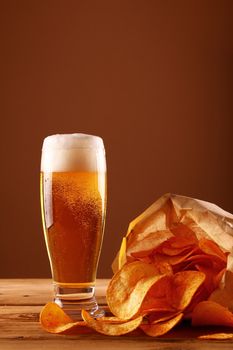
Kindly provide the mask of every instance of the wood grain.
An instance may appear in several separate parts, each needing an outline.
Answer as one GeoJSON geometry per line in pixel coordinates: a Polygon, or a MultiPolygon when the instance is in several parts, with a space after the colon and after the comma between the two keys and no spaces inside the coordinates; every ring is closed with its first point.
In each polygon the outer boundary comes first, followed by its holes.
{"type": "Polygon", "coordinates": [[[156,339],[149,340],[133,338],[132,339],[118,338],[108,339],[100,338],[98,339],[64,339],[44,340],[29,341],[19,340],[14,340],[8,341],[4,340],[0,340],[0,349],[7,350],[44,350],[42,349],[51,350],[80,350],[84,349],[91,350],[99,349],[104,350],[122,350],[127,349],[144,350],[231,350],[233,344],[225,343],[218,343],[202,342],[200,345],[200,341],[185,342],[181,341],[177,342],[163,341],[156,339]]]}
{"type": "MultiPolygon", "coordinates": [[[[0,279],[0,305],[43,305],[48,302],[53,300],[53,287],[51,279],[0,279]]],[[[105,297],[107,285],[109,281],[108,279],[96,280],[96,296],[100,305],[106,304],[106,299],[105,297]]]]}

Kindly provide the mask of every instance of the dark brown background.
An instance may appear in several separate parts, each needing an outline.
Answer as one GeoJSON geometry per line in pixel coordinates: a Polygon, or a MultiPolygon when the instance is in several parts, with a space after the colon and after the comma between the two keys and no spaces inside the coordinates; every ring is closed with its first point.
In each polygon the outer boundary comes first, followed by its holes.
{"type": "Polygon", "coordinates": [[[102,135],[106,146],[108,166],[108,208],[106,230],[98,276],[106,277],[111,275],[110,265],[129,222],[163,193],[172,192],[196,197],[214,202],[233,213],[232,168],[232,122],[233,103],[232,99],[233,77],[233,1],[112,1],[16,1],[0,1],[1,51],[0,59],[1,75],[1,214],[0,277],[38,277],[49,276],[49,266],[42,231],[39,201],[39,175],[41,142],[46,135],[57,133],[81,132],[102,135]]]}

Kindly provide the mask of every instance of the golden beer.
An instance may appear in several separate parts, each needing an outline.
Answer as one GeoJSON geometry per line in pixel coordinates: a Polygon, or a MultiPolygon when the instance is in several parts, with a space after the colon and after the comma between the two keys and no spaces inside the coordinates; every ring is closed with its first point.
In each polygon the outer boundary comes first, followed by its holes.
{"type": "Polygon", "coordinates": [[[45,238],[55,289],[55,300],[61,305],[63,300],[79,301],[93,296],[98,262],[102,243],[106,204],[106,174],[105,155],[103,145],[98,137],[82,134],[73,134],[69,135],[54,135],[45,139],[42,154],[40,183],[41,195],[42,218],[45,238]]]}
{"type": "MultiPolygon", "coordinates": [[[[50,257],[52,268],[54,281],[61,285],[86,283],[93,285],[96,278],[96,266],[99,258],[99,254],[102,241],[102,229],[105,206],[105,196],[104,189],[98,189],[99,177],[105,177],[104,173],[101,174],[88,172],[55,172],[53,173],[41,173],[41,186],[42,196],[45,200],[45,203],[52,200],[53,206],[53,223],[48,229],[45,224],[45,237],[50,257]],[[44,183],[51,181],[51,193],[44,192],[44,183]],[[50,196],[53,198],[46,198],[46,196],[50,196]]],[[[103,182],[104,178],[99,180],[103,182]]]]}

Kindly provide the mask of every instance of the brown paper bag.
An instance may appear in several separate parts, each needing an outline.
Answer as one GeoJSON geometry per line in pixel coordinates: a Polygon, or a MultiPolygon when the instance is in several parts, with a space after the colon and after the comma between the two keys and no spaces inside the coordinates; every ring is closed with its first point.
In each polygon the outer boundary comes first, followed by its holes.
{"type": "Polygon", "coordinates": [[[199,241],[204,238],[212,241],[218,245],[223,252],[227,253],[227,262],[226,271],[217,289],[210,295],[209,299],[217,302],[227,307],[233,311],[233,215],[225,211],[214,204],[200,200],[178,195],[170,194],[166,194],[161,197],[139,216],[130,223],[126,236],[123,238],[121,247],[112,265],[114,272],[118,271],[124,264],[125,262],[135,260],[139,256],[142,258],[147,256],[155,250],[160,245],[168,239],[174,236],[179,235],[186,236],[188,240],[194,237],[199,241]]]}

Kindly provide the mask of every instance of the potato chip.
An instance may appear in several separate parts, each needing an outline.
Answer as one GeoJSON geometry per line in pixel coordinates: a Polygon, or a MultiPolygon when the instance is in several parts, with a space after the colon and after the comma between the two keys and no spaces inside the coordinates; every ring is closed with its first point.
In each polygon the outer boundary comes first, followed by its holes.
{"type": "Polygon", "coordinates": [[[225,276],[225,282],[224,286],[225,287],[221,286],[217,289],[210,295],[209,300],[216,302],[221,305],[227,307],[232,313],[233,311],[233,273],[230,271],[226,271],[225,276]]]}
{"type": "Polygon", "coordinates": [[[196,305],[203,301],[208,299],[209,294],[205,288],[203,283],[199,288],[198,290],[193,297],[190,303],[185,309],[183,312],[184,312],[184,318],[187,319],[191,319],[192,317],[192,312],[196,305]]]}
{"type": "Polygon", "coordinates": [[[233,327],[233,313],[232,313],[226,308],[219,304],[212,301],[201,301],[194,309],[192,315],[192,325],[197,326],[205,325],[209,325],[226,326],[233,327]]]}
{"type": "Polygon", "coordinates": [[[153,285],[149,290],[141,305],[140,309],[138,313],[141,314],[145,315],[149,313],[157,311],[158,312],[174,311],[172,307],[170,305],[167,299],[167,290],[170,289],[171,280],[172,276],[164,276],[159,280],[155,283],[153,285]]]}
{"type": "Polygon", "coordinates": [[[200,271],[204,273],[206,277],[204,283],[204,285],[206,289],[208,292],[208,297],[218,286],[223,275],[225,271],[225,269],[219,270],[221,271],[217,271],[212,267],[208,267],[204,265],[198,264],[195,265],[195,266],[198,271],[200,271]]]}
{"type": "Polygon", "coordinates": [[[136,260],[138,260],[148,264],[151,264],[152,262],[152,260],[150,256],[140,256],[142,255],[141,253],[143,252],[139,252],[137,253],[132,253],[131,256],[127,256],[127,262],[132,262],[136,260]]]}
{"type": "Polygon", "coordinates": [[[212,333],[214,334],[202,335],[197,338],[204,340],[222,340],[233,339],[233,333],[212,333]]]}
{"type": "Polygon", "coordinates": [[[160,322],[160,323],[144,325],[143,324],[139,327],[148,335],[154,337],[160,336],[166,333],[170,330],[182,320],[183,314],[181,313],[176,316],[164,322],[160,322]]]}
{"type": "Polygon", "coordinates": [[[117,254],[111,266],[113,273],[115,273],[125,264],[126,260],[126,237],[123,237],[121,244],[120,249],[117,254]]]}
{"type": "Polygon", "coordinates": [[[176,223],[172,222],[171,225],[170,229],[171,231],[175,236],[175,237],[170,239],[170,243],[173,248],[178,248],[187,247],[191,245],[195,245],[198,244],[198,241],[195,233],[186,225],[185,226],[182,222],[176,223]]]}
{"type": "Polygon", "coordinates": [[[169,320],[173,318],[179,314],[181,313],[179,312],[175,311],[167,311],[165,312],[153,312],[148,315],[148,317],[147,317],[150,324],[155,324],[169,320]]]}
{"type": "Polygon", "coordinates": [[[127,321],[122,321],[122,319],[117,318],[119,317],[111,316],[102,316],[104,317],[99,317],[95,319],[98,321],[100,320],[101,322],[103,321],[107,323],[122,323],[127,321]]]}
{"type": "Polygon", "coordinates": [[[90,316],[90,315],[86,310],[82,310],[82,315],[83,319],[88,325],[90,327],[96,331],[103,334],[107,335],[116,336],[122,335],[130,332],[136,329],[142,322],[143,318],[144,317],[140,316],[134,319],[125,321],[119,320],[116,323],[116,320],[112,322],[111,319],[109,320],[105,317],[104,321],[100,318],[96,320],[90,316]]]}
{"type": "Polygon", "coordinates": [[[140,314],[144,316],[154,312],[159,312],[161,313],[175,311],[169,304],[167,298],[158,298],[160,299],[154,298],[150,298],[145,297],[144,301],[140,309],[137,314],[140,314]]]}
{"type": "Polygon", "coordinates": [[[169,291],[171,287],[171,283],[174,276],[173,274],[170,274],[163,277],[156,283],[151,287],[146,296],[147,299],[151,297],[155,299],[159,299],[165,297],[167,297],[168,289],[169,291]]]}
{"type": "Polygon", "coordinates": [[[168,255],[171,256],[175,256],[179,255],[183,254],[182,255],[189,251],[190,251],[190,247],[173,248],[168,246],[163,246],[165,247],[161,247],[162,254],[168,255]]]}
{"type": "Polygon", "coordinates": [[[216,243],[210,240],[205,238],[201,238],[199,241],[199,248],[204,252],[209,255],[211,255],[218,258],[224,262],[225,264],[227,261],[227,254],[224,253],[219,247],[216,243]]]}
{"type": "Polygon", "coordinates": [[[171,256],[162,254],[157,252],[153,255],[152,260],[154,264],[157,264],[163,262],[163,263],[167,263],[173,266],[177,265],[185,261],[187,261],[188,258],[192,253],[191,249],[190,251],[186,252],[183,254],[171,256]]]}
{"type": "Polygon", "coordinates": [[[173,274],[173,270],[171,266],[171,265],[166,262],[160,261],[162,262],[157,262],[156,264],[152,264],[151,258],[148,257],[148,259],[144,258],[137,259],[140,261],[147,264],[151,265],[151,264],[155,266],[156,269],[158,274],[165,275],[171,275],[173,274]]]}
{"type": "MultiPolygon", "coordinates": [[[[203,258],[200,257],[199,262],[197,258],[196,261],[196,263],[199,263],[203,265],[209,266],[215,270],[217,272],[221,271],[224,268],[226,268],[226,263],[212,255],[204,255],[208,258],[201,257],[203,258]],[[208,260],[209,258],[209,262],[208,260]]],[[[194,263],[194,258],[193,261],[194,263]]]]}
{"type": "Polygon", "coordinates": [[[140,237],[140,235],[137,240],[133,239],[129,239],[127,243],[127,256],[131,256],[131,255],[139,257],[142,257],[147,256],[155,250],[160,244],[168,239],[168,238],[173,237],[173,235],[170,230],[165,230],[163,231],[159,231],[147,233],[148,234],[144,237],[140,237]]]}
{"type": "Polygon", "coordinates": [[[118,271],[126,262],[127,261],[126,252],[126,238],[125,236],[122,240],[121,246],[117,256],[113,262],[112,267],[112,269],[114,273],[118,271]]]}
{"type": "MultiPolygon", "coordinates": [[[[134,236],[142,233],[144,234],[142,238],[144,238],[148,232],[153,232],[166,230],[168,227],[168,216],[166,210],[171,207],[171,203],[165,203],[169,201],[167,201],[166,194],[164,198],[160,198],[157,202],[154,203],[148,208],[140,215],[132,221],[129,225],[126,236],[129,237],[133,231],[134,236]]],[[[175,222],[175,218],[174,219],[175,222]]]]}
{"type": "Polygon", "coordinates": [[[108,286],[106,296],[109,308],[112,313],[119,318],[123,320],[127,320],[133,317],[139,310],[145,296],[152,285],[161,279],[164,275],[159,273],[155,266],[151,264],[147,264],[140,261],[136,261],[134,262],[125,264],[113,277],[108,286]]]}
{"type": "Polygon", "coordinates": [[[198,260],[190,261],[192,262],[185,260],[187,261],[184,261],[176,267],[176,272],[180,271],[191,270],[195,270],[199,271],[197,266],[205,266],[211,269],[213,269],[213,265],[211,260],[204,260],[196,259],[198,260]]]}
{"type": "MultiPolygon", "coordinates": [[[[226,276],[227,274],[226,267],[225,267],[219,271],[214,277],[214,283],[216,288],[218,287],[223,279],[224,274],[226,276]]],[[[225,280],[226,282],[226,277],[225,280]]]]}
{"type": "Polygon", "coordinates": [[[167,297],[171,306],[178,310],[184,310],[188,306],[198,289],[203,283],[205,279],[205,274],[201,272],[195,271],[183,271],[176,273],[171,281],[170,287],[167,291],[167,297]]]}
{"type": "Polygon", "coordinates": [[[77,322],[75,322],[55,303],[49,302],[51,303],[46,304],[41,311],[40,316],[40,322],[42,326],[47,332],[57,334],[71,334],[86,333],[90,333],[90,328],[89,330],[86,326],[86,322],[81,321],[77,322]]]}
{"type": "MultiPolygon", "coordinates": [[[[157,270],[158,270],[161,275],[164,275],[164,277],[170,277],[174,275],[173,272],[173,270],[170,264],[162,262],[155,265],[155,266],[157,270]]],[[[164,279],[163,283],[166,283],[164,279]]],[[[158,292],[158,287],[157,289],[157,294],[158,292]]]]}

